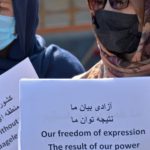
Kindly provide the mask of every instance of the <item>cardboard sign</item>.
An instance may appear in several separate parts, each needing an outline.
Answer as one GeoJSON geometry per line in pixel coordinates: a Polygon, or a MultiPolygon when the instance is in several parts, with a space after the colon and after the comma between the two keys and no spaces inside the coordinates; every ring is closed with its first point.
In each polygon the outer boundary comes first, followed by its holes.
{"type": "Polygon", "coordinates": [[[19,150],[148,150],[150,146],[150,119],[149,115],[150,105],[150,78],[125,78],[121,79],[114,79],[92,80],[22,80],[20,84],[21,106],[21,124],[19,150]]]}
{"type": "Polygon", "coordinates": [[[2,75],[0,77],[0,150],[17,150],[18,148],[18,135],[19,115],[19,80],[22,78],[37,78],[37,76],[29,60],[30,59],[26,59],[19,64],[2,75]]]}

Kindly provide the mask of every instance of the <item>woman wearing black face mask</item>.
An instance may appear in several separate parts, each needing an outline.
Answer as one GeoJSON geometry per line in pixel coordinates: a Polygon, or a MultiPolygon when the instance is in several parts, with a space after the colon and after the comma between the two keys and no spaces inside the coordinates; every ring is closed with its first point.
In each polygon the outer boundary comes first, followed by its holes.
{"type": "Polygon", "coordinates": [[[41,45],[37,38],[35,34],[38,23],[38,0],[0,0],[0,74],[5,72],[12,67],[27,57],[29,57],[37,73],[40,78],[70,78],[78,74],[83,73],[84,69],[80,62],[73,55],[66,51],[55,45],[51,45],[47,48],[43,45],[41,45]]]}
{"type": "Polygon", "coordinates": [[[150,0],[88,0],[88,2],[92,18],[93,24],[98,46],[100,51],[101,61],[93,67],[87,72],[75,78],[98,78],[121,77],[145,76],[150,76],[150,0]]]}

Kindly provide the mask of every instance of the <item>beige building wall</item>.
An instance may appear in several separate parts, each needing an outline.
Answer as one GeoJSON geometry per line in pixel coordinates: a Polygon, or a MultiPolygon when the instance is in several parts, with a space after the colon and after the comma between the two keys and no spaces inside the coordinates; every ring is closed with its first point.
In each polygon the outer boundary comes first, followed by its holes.
{"type": "Polygon", "coordinates": [[[56,27],[69,26],[76,25],[89,24],[90,20],[90,18],[87,6],[87,0],[40,0],[40,26],[43,27],[56,27]]]}

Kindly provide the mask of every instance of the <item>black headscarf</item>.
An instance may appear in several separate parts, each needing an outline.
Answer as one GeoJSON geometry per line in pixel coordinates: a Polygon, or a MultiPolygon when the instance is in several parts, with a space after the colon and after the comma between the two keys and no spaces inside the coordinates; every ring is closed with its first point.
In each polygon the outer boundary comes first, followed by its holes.
{"type": "Polygon", "coordinates": [[[84,70],[83,66],[80,63],[75,56],[55,45],[52,45],[47,48],[41,45],[37,39],[36,35],[36,31],[38,24],[38,15],[39,1],[37,0],[12,0],[13,2],[15,21],[16,19],[16,29],[17,39],[9,46],[8,51],[8,57],[6,58],[0,58],[0,74],[4,73],[6,71],[27,57],[29,57],[36,71],[40,78],[69,78],[75,75],[83,72],[84,70]]]}

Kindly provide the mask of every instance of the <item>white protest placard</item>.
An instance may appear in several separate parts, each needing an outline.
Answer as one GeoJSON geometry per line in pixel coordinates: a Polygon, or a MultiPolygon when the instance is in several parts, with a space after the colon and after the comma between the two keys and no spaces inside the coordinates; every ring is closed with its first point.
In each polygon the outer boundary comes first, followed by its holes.
{"type": "Polygon", "coordinates": [[[37,75],[34,70],[32,65],[28,58],[23,61],[5,73],[0,76],[0,150],[18,150],[18,134],[19,116],[19,80],[22,78],[37,78],[37,75]]]}
{"type": "Polygon", "coordinates": [[[19,146],[19,150],[148,150],[150,146],[150,119],[149,115],[150,107],[150,78],[146,78],[130,78],[114,79],[92,80],[22,80],[20,84],[21,116],[21,129],[19,133],[20,141],[19,146]]]}

